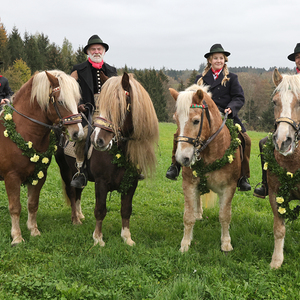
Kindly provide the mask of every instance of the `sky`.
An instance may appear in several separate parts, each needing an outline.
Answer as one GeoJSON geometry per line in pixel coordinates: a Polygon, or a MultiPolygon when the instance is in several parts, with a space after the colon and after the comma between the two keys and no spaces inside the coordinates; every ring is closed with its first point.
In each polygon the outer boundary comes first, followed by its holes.
{"type": "Polygon", "coordinates": [[[226,51],[230,52],[228,67],[235,67],[250,66],[258,68],[286,67],[293,68],[296,64],[288,60],[287,56],[293,52],[296,45],[300,40],[300,23],[299,19],[300,7],[300,0],[195,0],[146,0],[59,0],[46,1],[36,0],[8,0],[0,8],[0,20],[9,35],[15,25],[23,39],[25,31],[30,34],[42,33],[48,37],[51,42],[61,47],[65,38],[72,44],[74,52],[81,46],[85,46],[92,35],[97,34],[110,47],[104,58],[106,62],[118,68],[126,67],[140,69],[160,69],[189,70],[198,69],[201,63],[206,63],[204,56],[213,44],[220,43],[226,51]]]}

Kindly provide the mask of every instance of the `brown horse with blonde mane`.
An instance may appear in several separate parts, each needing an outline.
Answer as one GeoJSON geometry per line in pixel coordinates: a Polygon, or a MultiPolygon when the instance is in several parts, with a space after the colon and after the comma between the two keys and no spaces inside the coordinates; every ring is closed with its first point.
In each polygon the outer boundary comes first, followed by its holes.
{"type": "MultiPolygon", "coordinates": [[[[88,180],[95,182],[96,203],[94,213],[96,220],[96,225],[93,235],[94,243],[104,247],[102,224],[107,212],[106,199],[109,192],[116,190],[121,193],[121,207],[122,227],[121,236],[126,243],[131,246],[135,243],[131,238],[129,223],[132,210],[132,200],[138,183],[139,173],[149,177],[154,173],[156,163],[155,146],[158,142],[159,133],[157,117],[151,100],[147,92],[137,80],[130,74],[124,73],[123,76],[110,77],[103,85],[97,104],[97,108],[94,117],[94,130],[90,138],[94,148],[88,163],[89,167],[88,180]]],[[[71,202],[73,223],[81,223],[80,218],[84,218],[81,211],[81,189],[77,189],[70,186],[71,178],[76,172],[74,165],[74,158],[65,155],[60,148],[56,156],[65,186],[66,193],[71,202]]]]}
{"type": "Polygon", "coordinates": [[[229,227],[231,219],[231,202],[236,190],[238,180],[240,177],[241,163],[240,150],[237,142],[237,147],[233,147],[230,155],[226,152],[231,146],[232,141],[229,129],[225,126],[219,111],[213,100],[207,92],[207,86],[193,85],[181,93],[171,88],[170,93],[176,101],[176,108],[175,117],[179,132],[177,151],[175,155],[176,159],[183,167],[182,175],[183,179],[182,185],[185,199],[184,220],[184,234],[181,244],[180,252],[185,252],[189,249],[193,235],[193,229],[196,219],[202,219],[203,210],[200,194],[206,193],[210,190],[218,194],[220,207],[219,212],[219,220],[221,224],[221,250],[227,252],[233,250],[229,233],[229,227]],[[224,164],[216,169],[206,169],[207,166],[211,166],[223,158],[224,164]],[[199,162],[203,163],[203,168],[197,171],[193,169],[199,162]],[[200,186],[203,183],[205,188],[201,193],[200,186]]]}
{"type": "Polygon", "coordinates": [[[40,235],[37,225],[36,218],[39,202],[39,197],[40,191],[46,179],[47,173],[47,168],[51,162],[51,157],[55,150],[55,141],[51,145],[51,129],[58,128],[64,131],[71,139],[76,140],[83,136],[83,129],[81,123],[81,117],[78,113],[77,108],[78,102],[80,98],[80,93],[78,84],[72,77],[60,71],[41,72],[35,75],[26,83],[21,88],[13,97],[13,105],[7,104],[1,114],[0,129],[0,147],[1,151],[0,162],[0,178],[5,181],[5,186],[9,202],[9,207],[12,223],[11,235],[12,237],[12,246],[23,241],[19,223],[21,210],[20,197],[20,186],[26,183],[28,190],[28,217],[27,226],[30,231],[32,236],[40,235]],[[48,147],[52,147],[50,152],[48,147]]]}
{"type": "Polygon", "coordinates": [[[281,75],[276,68],[273,74],[273,81],[276,86],[272,100],[274,104],[274,112],[276,128],[274,134],[270,135],[263,152],[266,160],[265,169],[267,169],[267,179],[269,190],[269,199],[272,209],[274,217],[274,223],[273,227],[274,233],[274,250],[271,263],[271,268],[278,268],[282,265],[284,258],[283,252],[285,233],[285,220],[295,220],[299,215],[300,207],[296,205],[292,205],[293,201],[299,204],[300,196],[300,150],[298,146],[300,117],[300,75],[281,75]]]}

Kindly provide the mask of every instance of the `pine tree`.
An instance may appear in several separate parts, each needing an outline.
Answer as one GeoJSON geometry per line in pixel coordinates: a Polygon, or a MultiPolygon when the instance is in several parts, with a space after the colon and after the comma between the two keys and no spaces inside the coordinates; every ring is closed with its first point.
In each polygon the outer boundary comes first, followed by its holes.
{"type": "MultiPolygon", "coordinates": [[[[7,52],[7,41],[8,43],[7,33],[2,23],[0,22],[0,61],[1,61],[5,64],[0,67],[4,66],[4,68],[7,68],[8,66],[8,62],[9,56],[7,52]]],[[[0,20],[1,21],[1,18],[0,20]]]]}
{"type": "Polygon", "coordinates": [[[25,31],[24,38],[25,60],[32,73],[34,73],[34,72],[42,69],[42,65],[41,62],[39,49],[37,43],[37,39],[32,35],[30,35],[26,32],[25,31]]]}
{"type": "Polygon", "coordinates": [[[46,62],[48,54],[48,50],[49,46],[50,45],[48,36],[46,36],[42,33],[37,35],[37,45],[39,52],[40,66],[40,70],[45,70],[46,68],[46,62]]]}
{"type": "Polygon", "coordinates": [[[64,59],[62,55],[61,50],[58,46],[53,43],[49,46],[48,54],[46,60],[45,67],[47,70],[51,70],[56,69],[61,70],[66,72],[65,69],[64,59]]]}
{"type": "Polygon", "coordinates": [[[84,52],[83,49],[85,48],[81,47],[78,47],[77,51],[75,53],[75,63],[78,64],[85,62],[87,60],[87,56],[84,52]]]}
{"type": "Polygon", "coordinates": [[[14,26],[10,35],[9,36],[7,48],[10,55],[10,59],[9,63],[11,64],[16,60],[25,58],[24,57],[24,44],[22,39],[19,33],[17,28],[14,26]]]}

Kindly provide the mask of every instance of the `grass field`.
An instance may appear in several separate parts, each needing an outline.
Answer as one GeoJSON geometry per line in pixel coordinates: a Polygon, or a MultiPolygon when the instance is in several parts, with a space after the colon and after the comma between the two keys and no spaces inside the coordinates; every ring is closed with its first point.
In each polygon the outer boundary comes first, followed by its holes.
{"type": "Polygon", "coordinates": [[[21,229],[26,242],[16,247],[10,247],[11,239],[10,235],[11,223],[8,208],[8,202],[3,181],[0,185],[1,198],[0,205],[0,299],[172,299],[300,299],[300,271],[299,264],[300,244],[300,225],[298,221],[287,225],[287,231],[285,243],[285,258],[282,268],[278,270],[271,270],[269,266],[273,250],[273,218],[268,199],[259,199],[252,195],[254,187],[261,179],[261,175],[258,143],[267,133],[248,132],[252,140],[250,192],[236,192],[233,201],[230,233],[234,250],[226,255],[220,251],[220,225],[218,219],[218,206],[204,210],[204,220],[196,223],[194,230],[194,237],[190,250],[184,254],[179,253],[180,244],[183,234],[183,219],[184,200],[181,186],[182,176],[176,182],[165,179],[165,173],[171,161],[172,140],[176,125],[168,123],[161,123],[159,147],[157,153],[158,165],[155,179],[140,182],[133,201],[133,213],[131,219],[131,235],[136,244],[133,248],[125,245],[121,238],[120,196],[114,191],[108,198],[108,213],[104,221],[103,228],[105,247],[93,246],[92,234],[95,226],[94,209],[94,185],[90,182],[83,192],[82,208],[86,218],[81,226],[72,226],[70,208],[65,204],[61,188],[61,181],[58,168],[53,159],[47,180],[42,190],[37,220],[42,236],[32,238],[26,227],[27,214],[26,201],[26,189],[22,187],[22,200],[21,229]]]}

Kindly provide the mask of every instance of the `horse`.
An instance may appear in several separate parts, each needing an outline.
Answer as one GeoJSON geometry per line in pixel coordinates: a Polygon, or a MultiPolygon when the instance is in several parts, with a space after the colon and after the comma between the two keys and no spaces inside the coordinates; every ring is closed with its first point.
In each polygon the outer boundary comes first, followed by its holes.
{"type": "Polygon", "coordinates": [[[169,90],[176,102],[176,111],[174,115],[179,131],[179,135],[177,139],[178,146],[175,155],[176,160],[183,166],[182,175],[183,180],[182,185],[184,196],[184,214],[183,218],[184,226],[184,234],[181,243],[180,252],[188,252],[193,236],[193,228],[196,220],[201,220],[203,213],[201,194],[208,193],[210,189],[219,196],[219,219],[221,226],[221,250],[225,252],[233,251],[229,231],[229,227],[231,219],[231,204],[237,185],[241,170],[240,141],[237,137],[236,127],[231,123],[233,130],[236,134],[235,138],[231,138],[231,131],[224,125],[227,118],[227,114],[222,121],[222,117],[208,90],[208,86],[192,85],[183,92],[179,92],[171,88],[169,90]]]}
{"type": "Polygon", "coordinates": [[[20,89],[13,97],[13,105],[8,103],[4,106],[1,114],[0,127],[0,147],[1,151],[0,162],[0,180],[4,180],[9,203],[9,209],[12,225],[11,232],[12,240],[11,244],[16,245],[24,241],[19,224],[21,210],[20,195],[20,189],[21,185],[27,185],[28,193],[28,217],[27,226],[32,236],[36,236],[41,235],[37,225],[36,218],[39,202],[40,191],[46,179],[48,167],[55,150],[55,142],[51,133],[52,129],[59,128],[63,131],[73,140],[77,140],[83,137],[83,129],[81,123],[81,117],[78,113],[77,108],[77,104],[80,98],[80,94],[79,87],[75,79],[61,71],[53,70],[38,73],[31,77],[20,89]]]}
{"type": "MultiPolygon", "coordinates": [[[[121,236],[125,243],[131,246],[135,244],[131,237],[129,226],[130,217],[132,212],[132,200],[138,183],[139,173],[149,178],[154,174],[156,163],[155,146],[158,142],[158,120],[150,96],[132,74],[123,73],[123,75],[108,78],[102,87],[94,116],[94,129],[90,137],[93,148],[89,161],[88,180],[95,183],[95,193],[96,197],[94,213],[96,225],[93,235],[94,245],[106,246],[103,240],[102,224],[107,212],[106,199],[109,192],[116,190],[121,194],[121,209],[122,225],[121,236]]],[[[67,198],[71,201],[73,223],[80,224],[83,217],[81,208],[81,190],[70,186],[71,179],[77,170],[74,166],[75,159],[65,155],[61,147],[55,156],[61,173],[67,198]]]]}
{"type": "Polygon", "coordinates": [[[290,200],[300,200],[300,150],[297,146],[299,137],[300,107],[299,97],[300,97],[300,75],[289,75],[285,74],[281,75],[277,69],[275,69],[272,78],[275,85],[272,101],[274,104],[275,130],[273,134],[269,134],[269,138],[266,144],[263,152],[266,162],[264,168],[267,169],[267,179],[269,191],[269,200],[272,210],[274,218],[273,228],[274,236],[274,249],[271,262],[270,267],[276,269],[282,266],[284,258],[283,250],[285,234],[285,220],[295,220],[299,215],[300,206],[291,207],[290,200]]]}

